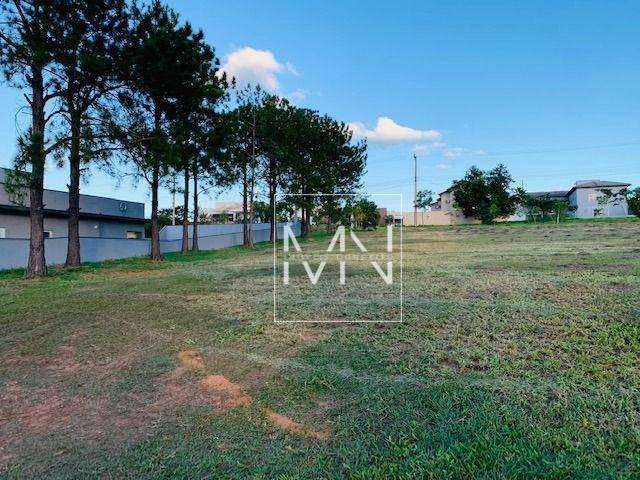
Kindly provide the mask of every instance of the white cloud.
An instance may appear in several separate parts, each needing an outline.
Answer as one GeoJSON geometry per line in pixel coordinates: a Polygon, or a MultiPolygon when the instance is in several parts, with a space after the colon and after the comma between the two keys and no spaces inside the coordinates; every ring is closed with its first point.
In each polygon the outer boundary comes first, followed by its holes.
{"type": "Polygon", "coordinates": [[[391,144],[422,140],[434,140],[441,137],[440,131],[432,130],[421,130],[399,125],[389,117],[378,117],[376,127],[371,130],[366,128],[365,125],[359,122],[352,122],[349,125],[355,136],[366,137],[370,142],[391,144]]]}
{"type": "Polygon", "coordinates": [[[459,157],[463,155],[468,156],[470,155],[475,156],[484,155],[487,153],[482,150],[472,150],[464,148],[458,147],[448,147],[444,148],[442,154],[444,158],[451,160],[459,157]]]}
{"type": "Polygon", "coordinates": [[[415,145],[413,149],[414,153],[420,153],[427,154],[431,153],[436,150],[440,149],[446,146],[446,143],[437,141],[427,144],[419,144],[415,145]]]}
{"type": "Polygon", "coordinates": [[[460,157],[464,152],[465,154],[465,149],[464,149],[460,147],[450,147],[452,148],[447,148],[443,150],[442,154],[444,158],[451,160],[460,157]]]}
{"type": "Polygon", "coordinates": [[[348,123],[348,127],[352,132],[354,136],[359,137],[365,137],[367,134],[367,130],[363,123],[359,122],[350,122],[352,123],[348,123]]]}
{"type": "Polygon", "coordinates": [[[287,70],[292,74],[296,76],[299,76],[300,74],[299,72],[293,64],[287,61],[285,65],[287,70]]]}
{"type": "Polygon", "coordinates": [[[451,167],[449,164],[441,163],[440,163],[436,165],[437,168],[442,169],[447,169],[451,167]]]}
{"type": "Polygon", "coordinates": [[[303,101],[306,97],[306,92],[301,89],[297,89],[293,91],[285,94],[284,96],[286,97],[294,103],[303,101]]]}
{"type": "Polygon", "coordinates": [[[266,90],[273,92],[278,91],[280,86],[277,75],[285,71],[297,76],[300,74],[291,63],[287,62],[283,64],[279,62],[271,51],[255,49],[251,47],[243,47],[236,50],[224,58],[224,62],[219,71],[225,72],[230,80],[233,76],[241,87],[249,84],[262,86],[266,90]]]}

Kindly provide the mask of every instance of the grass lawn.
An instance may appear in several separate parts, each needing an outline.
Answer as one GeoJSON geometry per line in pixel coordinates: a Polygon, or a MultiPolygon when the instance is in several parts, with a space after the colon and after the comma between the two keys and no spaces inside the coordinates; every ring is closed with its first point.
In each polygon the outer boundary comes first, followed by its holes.
{"type": "MultiPolygon", "coordinates": [[[[404,230],[404,324],[274,324],[272,306],[272,250],[268,244],[251,251],[232,249],[183,257],[173,255],[159,265],[140,259],[89,266],[70,272],[55,271],[43,281],[25,282],[16,271],[0,275],[0,476],[11,478],[298,478],[640,478],[640,221],[421,228],[404,230]]],[[[398,312],[393,302],[381,310],[377,284],[361,268],[350,269],[346,290],[357,314],[372,319],[398,312]]],[[[319,319],[345,318],[344,308],[318,296],[288,295],[281,302],[282,313],[304,309],[319,319]]],[[[315,238],[302,248],[326,250],[327,238],[315,238]]]]}

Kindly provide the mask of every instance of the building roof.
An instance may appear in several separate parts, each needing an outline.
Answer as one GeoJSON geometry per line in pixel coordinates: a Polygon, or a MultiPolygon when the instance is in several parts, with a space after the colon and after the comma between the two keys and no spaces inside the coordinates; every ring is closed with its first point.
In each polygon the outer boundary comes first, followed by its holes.
{"type": "MultiPolygon", "coordinates": [[[[143,221],[145,217],[144,210],[144,203],[127,201],[112,198],[80,194],[80,217],[85,218],[97,218],[109,220],[143,221]]],[[[67,215],[69,192],[63,191],[43,189],[44,214],[52,216],[67,215]]],[[[28,212],[28,191],[24,198],[22,204],[18,204],[11,200],[2,187],[0,187],[0,207],[6,213],[14,213],[18,214],[28,212]]],[[[6,182],[7,169],[0,168],[0,185],[6,182]]]]}
{"type": "Polygon", "coordinates": [[[220,214],[238,212],[243,212],[243,206],[242,202],[216,202],[213,207],[205,207],[200,209],[207,214],[220,214]]]}
{"type": "Polygon", "coordinates": [[[598,180],[579,180],[581,181],[576,181],[574,185],[571,190],[579,188],[592,188],[615,187],[627,187],[631,185],[630,183],[619,182],[598,180]]]}
{"type": "Polygon", "coordinates": [[[585,188],[605,188],[618,187],[623,188],[628,187],[632,184],[629,183],[599,180],[579,180],[581,181],[576,181],[568,193],[569,194],[578,189],[585,188]]]}
{"type": "Polygon", "coordinates": [[[533,197],[545,197],[547,196],[551,198],[564,198],[568,196],[569,192],[570,191],[564,190],[560,191],[548,191],[532,192],[528,192],[529,195],[533,197]]]}

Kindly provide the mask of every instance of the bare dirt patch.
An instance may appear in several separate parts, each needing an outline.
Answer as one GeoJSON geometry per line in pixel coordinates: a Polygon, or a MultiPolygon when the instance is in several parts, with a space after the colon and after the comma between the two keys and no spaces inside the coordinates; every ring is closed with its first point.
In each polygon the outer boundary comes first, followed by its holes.
{"type": "Polygon", "coordinates": [[[200,381],[200,387],[204,392],[213,394],[212,402],[217,406],[226,409],[230,409],[242,406],[247,406],[251,404],[252,398],[242,390],[240,386],[230,381],[225,377],[221,375],[209,375],[200,381]]]}
{"type": "Polygon", "coordinates": [[[197,351],[193,350],[186,350],[182,351],[178,354],[178,358],[181,362],[183,366],[188,368],[195,369],[204,369],[204,364],[200,355],[197,351]]]}
{"type": "Polygon", "coordinates": [[[19,443],[26,429],[32,434],[47,434],[55,430],[72,428],[78,437],[92,439],[100,437],[109,418],[106,398],[99,397],[71,396],[62,393],[54,388],[29,390],[25,390],[16,384],[8,386],[9,393],[2,397],[2,411],[0,415],[0,431],[5,439],[11,439],[11,443],[19,443]]]}
{"type": "Polygon", "coordinates": [[[288,417],[267,409],[266,411],[267,417],[272,424],[288,433],[307,438],[313,438],[321,440],[327,440],[331,435],[328,430],[315,430],[300,423],[294,421],[288,417]]]}
{"type": "MultiPolygon", "coordinates": [[[[219,413],[223,413],[229,410],[240,407],[250,407],[253,403],[253,399],[240,385],[231,381],[222,374],[209,374],[197,382],[181,382],[180,380],[188,370],[204,370],[204,364],[199,353],[194,350],[186,350],[177,354],[181,364],[171,373],[165,386],[163,398],[154,404],[155,409],[163,410],[182,405],[210,405],[219,413]]],[[[330,436],[330,432],[323,430],[316,430],[295,421],[284,415],[279,414],[269,409],[263,409],[271,423],[288,433],[307,438],[325,439],[330,436]]],[[[325,408],[330,408],[328,403],[325,408]]]]}

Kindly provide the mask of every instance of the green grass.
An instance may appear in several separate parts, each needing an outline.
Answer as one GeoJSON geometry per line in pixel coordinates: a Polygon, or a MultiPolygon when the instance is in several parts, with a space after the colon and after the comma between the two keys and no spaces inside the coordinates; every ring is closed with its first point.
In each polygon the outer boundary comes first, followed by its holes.
{"type": "MultiPolygon", "coordinates": [[[[87,266],[71,271],[54,268],[43,281],[24,281],[19,271],[0,273],[0,475],[9,478],[339,478],[595,478],[639,478],[640,468],[640,221],[410,228],[404,230],[404,324],[273,324],[272,246],[263,243],[250,251],[238,248],[182,256],[175,253],[159,264],[136,258],[87,266]],[[223,376],[239,391],[205,390],[201,381],[210,375],[223,376]],[[298,423],[298,430],[279,427],[269,418],[273,411],[298,423]],[[199,358],[195,369],[180,362],[187,350],[199,358]],[[241,391],[252,401],[232,403],[241,391]]],[[[278,315],[305,319],[396,318],[399,305],[385,296],[369,265],[350,263],[346,286],[326,296],[337,275],[329,267],[316,289],[296,284],[278,297],[278,315]]],[[[321,234],[302,247],[321,255],[328,242],[321,234]]],[[[377,233],[359,235],[371,251],[383,245],[377,233]]]]}

